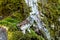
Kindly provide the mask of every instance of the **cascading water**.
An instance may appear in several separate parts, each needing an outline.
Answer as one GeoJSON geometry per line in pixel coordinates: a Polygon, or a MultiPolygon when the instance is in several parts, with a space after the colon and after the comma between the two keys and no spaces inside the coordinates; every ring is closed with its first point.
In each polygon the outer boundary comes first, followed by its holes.
{"type": "Polygon", "coordinates": [[[41,30],[44,34],[44,36],[46,36],[48,40],[52,40],[50,38],[50,34],[46,28],[44,27],[42,22],[40,18],[40,15],[38,14],[40,14],[38,10],[38,7],[37,0],[25,0],[26,3],[30,8],[31,6],[32,12],[30,12],[30,16],[25,20],[28,20],[30,22],[23,25],[21,25],[25,27],[21,27],[21,31],[22,29],[24,34],[26,32],[24,31],[28,28],[29,29],[31,25],[33,25],[35,20],[36,24],[37,24],[37,29],[38,27],[40,31],[41,30]]]}
{"type": "Polygon", "coordinates": [[[30,15],[34,22],[34,19],[37,24],[37,26],[40,30],[44,32],[46,37],[47,37],[48,40],[50,40],[50,33],[48,31],[43,25],[39,17],[39,13],[38,9],[37,5],[38,7],[37,0],[25,0],[28,6],[29,5],[32,9],[32,13],[31,11],[30,15]]]}

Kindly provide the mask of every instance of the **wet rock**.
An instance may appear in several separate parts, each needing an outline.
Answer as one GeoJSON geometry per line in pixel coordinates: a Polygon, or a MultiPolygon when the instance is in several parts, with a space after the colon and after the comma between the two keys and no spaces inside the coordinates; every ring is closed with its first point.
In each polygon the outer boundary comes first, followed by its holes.
{"type": "Polygon", "coordinates": [[[1,27],[0,28],[0,40],[7,40],[6,29],[5,29],[1,27]]]}

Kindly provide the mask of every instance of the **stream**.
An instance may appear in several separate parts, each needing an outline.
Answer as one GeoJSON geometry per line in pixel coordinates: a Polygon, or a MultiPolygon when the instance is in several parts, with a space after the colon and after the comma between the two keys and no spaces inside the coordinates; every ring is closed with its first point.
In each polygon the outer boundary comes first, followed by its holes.
{"type": "Polygon", "coordinates": [[[39,29],[40,30],[42,31],[47,38],[49,40],[51,40],[50,35],[50,34],[46,28],[44,27],[42,22],[40,18],[40,14],[38,10],[38,7],[37,0],[25,0],[26,3],[30,8],[31,6],[32,12],[30,12],[30,16],[26,19],[30,20],[30,24],[33,24],[34,20],[36,22],[37,26],[39,29]]]}
{"type": "MultiPolygon", "coordinates": [[[[36,26],[35,27],[42,32],[45,38],[45,39],[50,40],[51,40],[50,35],[50,33],[48,29],[44,27],[43,23],[44,24],[41,20],[40,15],[41,14],[43,14],[38,10],[38,6],[37,1],[39,0],[25,0],[26,4],[30,7],[31,7],[32,12],[31,10],[29,17],[25,18],[27,19],[22,22],[16,25],[22,30],[23,34],[25,34],[26,30],[30,32],[31,32],[30,29],[30,27],[35,24],[36,26]],[[35,22],[37,23],[34,23],[35,22]]],[[[34,27],[35,26],[33,26],[33,27],[34,27]]]]}

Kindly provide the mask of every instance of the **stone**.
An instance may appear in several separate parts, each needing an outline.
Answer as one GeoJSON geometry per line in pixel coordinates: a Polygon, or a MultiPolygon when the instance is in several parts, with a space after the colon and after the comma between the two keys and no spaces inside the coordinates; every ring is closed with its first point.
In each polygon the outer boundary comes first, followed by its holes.
{"type": "Polygon", "coordinates": [[[7,40],[7,38],[6,29],[1,27],[0,28],[0,40],[7,40]]]}

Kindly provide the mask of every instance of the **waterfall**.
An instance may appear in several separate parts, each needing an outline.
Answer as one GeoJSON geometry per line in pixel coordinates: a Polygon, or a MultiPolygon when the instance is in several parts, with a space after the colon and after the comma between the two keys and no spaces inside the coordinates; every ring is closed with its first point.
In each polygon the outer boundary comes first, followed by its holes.
{"type": "MultiPolygon", "coordinates": [[[[28,27],[28,30],[32,24],[33,26],[34,22],[35,21],[37,25],[37,29],[38,27],[40,31],[41,30],[44,34],[45,37],[49,40],[50,40],[50,34],[47,29],[43,26],[43,23],[40,18],[40,13],[38,9],[38,7],[37,0],[25,0],[26,3],[30,8],[31,6],[32,12],[30,12],[30,16],[26,18],[28,19],[25,19],[29,21],[30,22],[23,25],[21,25],[25,27],[21,27],[21,31],[22,29],[24,34],[25,32],[25,31],[28,27]]],[[[29,31],[30,31],[31,30],[29,30],[29,31]]]]}
{"type": "Polygon", "coordinates": [[[37,26],[40,30],[44,32],[46,37],[47,37],[48,40],[50,40],[50,34],[47,29],[43,26],[43,24],[40,19],[39,16],[40,16],[39,13],[38,9],[37,5],[38,7],[37,0],[25,0],[27,4],[28,5],[32,8],[32,12],[30,14],[31,18],[34,19],[37,24],[37,26]]]}

